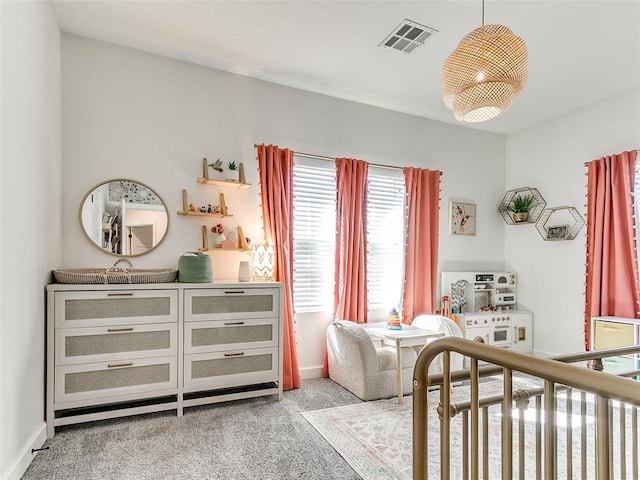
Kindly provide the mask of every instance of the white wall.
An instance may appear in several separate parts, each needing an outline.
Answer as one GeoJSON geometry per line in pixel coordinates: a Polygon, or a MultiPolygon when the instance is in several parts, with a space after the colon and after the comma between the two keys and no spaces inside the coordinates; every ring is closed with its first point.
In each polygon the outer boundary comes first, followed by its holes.
{"type": "MultiPolygon", "coordinates": [[[[229,229],[239,225],[254,242],[263,240],[254,143],[272,143],[298,151],[328,156],[347,156],[385,164],[442,169],[440,266],[445,269],[503,268],[504,226],[495,209],[504,193],[504,137],[406,115],[277,85],[81,37],[62,34],[63,177],[63,220],[64,242],[63,267],[109,266],[115,259],[93,247],[79,229],[78,207],[87,189],[108,178],[125,177],[139,180],[156,190],[168,205],[171,216],[167,237],[157,250],[132,260],[135,267],[175,267],[180,254],[199,247],[202,218],[178,216],[175,212],[181,209],[181,189],[187,188],[190,202],[198,204],[217,203],[218,188],[196,184],[202,157],[243,162],[250,189],[224,190],[229,211],[235,216],[222,222],[229,229]],[[452,237],[448,236],[447,203],[450,198],[478,203],[478,235],[474,237],[452,237]]],[[[321,365],[326,319],[299,318],[297,324],[300,363],[303,368],[321,365]]],[[[235,279],[241,254],[233,252],[214,252],[213,257],[215,279],[235,279]]],[[[207,227],[219,222],[207,221],[207,227]]]]}
{"type": "MultiPolygon", "coordinates": [[[[607,155],[640,148],[640,86],[631,90],[521,132],[508,136],[506,146],[506,185],[507,189],[525,186],[537,187],[549,206],[574,206],[581,214],[586,214],[586,170],[584,163],[607,155]]],[[[585,227],[574,241],[544,241],[533,225],[506,227],[505,236],[505,257],[508,270],[515,270],[519,276],[519,301],[522,307],[534,311],[534,349],[538,354],[551,355],[582,351],[584,347],[583,326],[584,310],[585,256],[585,227]]]]}
{"type": "Polygon", "coordinates": [[[40,447],[45,439],[44,420],[45,287],[50,277],[50,270],[61,263],[61,254],[60,51],[60,35],[57,23],[48,2],[20,2],[4,1],[0,3],[1,31],[1,54],[0,207],[2,224],[0,238],[0,479],[19,479],[33,457],[30,449],[40,447]]]}

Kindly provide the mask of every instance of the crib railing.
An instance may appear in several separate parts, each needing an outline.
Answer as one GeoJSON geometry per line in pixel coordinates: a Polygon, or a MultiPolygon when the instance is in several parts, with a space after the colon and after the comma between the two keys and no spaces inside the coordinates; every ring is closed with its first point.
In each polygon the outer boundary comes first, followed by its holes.
{"type": "Polygon", "coordinates": [[[578,479],[638,479],[638,409],[640,401],[640,370],[634,369],[616,375],[600,372],[603,358],[639,355],[640,346],[595,351],[548,359],[530,356],[453,337],[446,337],[430,343],[419,354],[414,371],[413,392],[413,480],[433,478],[450,479],[578,479]],[[450,371],[450,356],[454,351],[468,358],[469,370],[450,371]],[[427,375],[429,365],[438,355],[442,355],[443,373],[436,375],[427,375]]]}

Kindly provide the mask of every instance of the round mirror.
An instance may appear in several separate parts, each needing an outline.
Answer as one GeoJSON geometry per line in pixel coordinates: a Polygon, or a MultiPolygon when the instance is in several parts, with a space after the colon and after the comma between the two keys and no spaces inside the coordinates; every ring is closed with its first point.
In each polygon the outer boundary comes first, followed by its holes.
{"type": "Polygon", "coordinates": [[[165,204],[156,192],[142,183],[128,179],[113,179],[92,187],[83,199],[80,208],[80,220],[85,233],[92,243],[102,250],[117,256],[138,256],[151,251],[161,243],[168,229],[168,214],[165,204]]]}

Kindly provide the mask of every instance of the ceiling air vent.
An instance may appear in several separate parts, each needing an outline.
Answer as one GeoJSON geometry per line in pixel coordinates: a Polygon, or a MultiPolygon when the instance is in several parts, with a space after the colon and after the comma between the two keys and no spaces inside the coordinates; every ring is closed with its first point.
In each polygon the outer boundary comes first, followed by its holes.
{"type": "Polygon", "coordinates": [[[378,45],[387,48],[391,48],[408,54],[412,52],[421,45],[434,34],[438,32],[437,30],[407,19],[405,19],[378,45]]]}

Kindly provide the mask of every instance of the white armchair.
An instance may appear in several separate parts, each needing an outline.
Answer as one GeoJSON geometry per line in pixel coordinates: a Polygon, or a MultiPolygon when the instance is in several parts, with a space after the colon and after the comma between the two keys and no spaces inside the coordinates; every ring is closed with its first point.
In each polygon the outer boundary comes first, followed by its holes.
{"type": "MultiPolygon", "coordinates": [[[[453,320],[440,315],[422,314],[414,318],[411,325],[428,330],[443,332],[447,336],[464,337],[460,328],[453,320]]],[[[464,357],[457,353],[451,353],[450,360],[450,367],[451,371],[462,370],[464,357]]],[[[442,365],[442,355],[438,355],[432,364],[429,370],[429,374],[441,373],[443,368],[442,365]]],[[[416,353],[419,353],[422,347],[416,347],[416,353]]]]}
{"type": "MultiPolygon", "coordinates": [[[[329,374],[329,378],[361,399],[366,401],[397,396],[397,364],[395,347],[376,347],[369,335],[361,325],[351,321],[342,320],[331,323],[327,330],[327,350],[329,374]]],[[[401,355],[403,382],[403,394],[408,395],[412,393],[413,370],[417,356],[416,351],[411,347],[403,347],[401,355]]]]}

